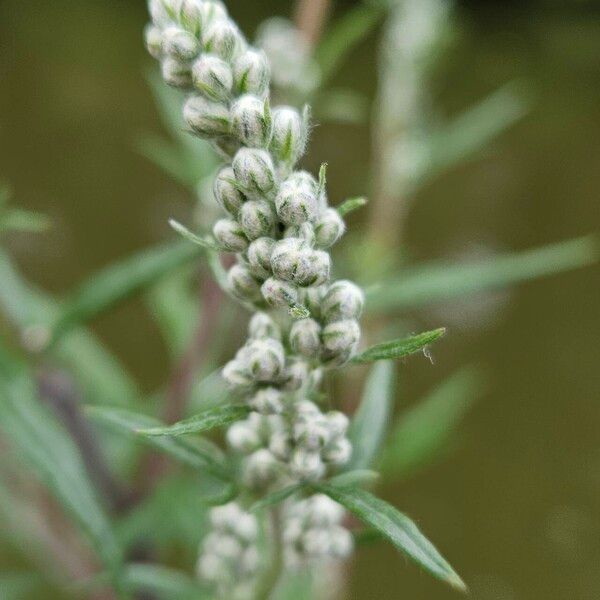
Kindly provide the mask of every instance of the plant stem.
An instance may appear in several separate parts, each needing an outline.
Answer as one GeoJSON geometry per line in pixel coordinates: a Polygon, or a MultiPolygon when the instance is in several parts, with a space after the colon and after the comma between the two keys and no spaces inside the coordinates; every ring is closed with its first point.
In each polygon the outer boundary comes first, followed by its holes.
{"type": "Polygon", "coordinates": [[[296,25],[310,45],[313,49],[319,41],[330,11],[331,0],[299,0],[296,4],[294,18],[296,25]]]}

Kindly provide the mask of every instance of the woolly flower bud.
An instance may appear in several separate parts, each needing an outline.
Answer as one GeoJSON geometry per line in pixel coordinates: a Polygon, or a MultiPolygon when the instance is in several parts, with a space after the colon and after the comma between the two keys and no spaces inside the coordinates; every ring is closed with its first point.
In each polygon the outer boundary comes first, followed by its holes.
{"type": "Polygon", "coordinates": [[[311,266],[310,273],[306,280],[298,285],[311,286],[319,286],[325,283],[329,280],[331,267],[331,261],[330,256],[327,252],[321,251],[312,251],[310,264],[311,266]]]}
{"type": "Polygon", "coordinates": [[[247,202],[241,207],[239,215],[239,221],[244,232],[249,240],[254,240],[272,233],[276,220],[276,216],[272,207],[269,203],[263,200],[253,200],[247,202]]]}
{"type": "Polygon", "coordinates": [[[285,228],[283,238],[299,238],[303,240],[312,248],[314,245],[315,240],[315,236],[314,229],[311,223],[305,222],[299,225],[292,225],[285,228]]]}
{"type": "Polygon", "coordinates": [[[212,53],[227,61],[231,61],[245,46],[245,42],[237,26],[230,19],[216,19],[207,25],[203,32],[202,40],[205,51],[212,53]]]}
{"type": "Polygon", "coordinates": [[[326,208],[323,212],[314,227],[316,244],[321,247],[327,248],[333,245],[343,234],[345,230],[345,224],[338,211],[332,208],[326,208]]]}
{"type": "Polygon", "coordinates": [[[264,150],[249,148],[241,148],[236,154],[233,159],[232,166],[236,179],[243,189],[259,195],[265,195],[274,188],[276,179],[274,168],[270,154],[264,150]]]}
{"type": "Polygon", "coordinates": [[[221,1],[201,0],[194,0],[200,3],[199,9],[200,19],[203,27],[207,27],[211,23],[218,20],[228,20],[227,10],[221,1]]]}
{"type": "Polygon", "coordinates": [[[164,57],[161,62],[161,73],[164,81],[170,86],[185,89],[190,87],[192,83],[191,73],[188,65],[172,57],[164,57]]]}
{"type": "Polygon", "coordinates": [[[280,340],[281,334],[279,327],[271,317],[267,313],[258,311],[254,314],[250,320],[248,326],[248,331],[249,337],[254,339],[269,338],[280,340]]]}
{"type": "Polygon", "coordinates": [[[348,429],[349,424],[349,420],[347,416],[343,413],[338,411],[329,411],[325,416],[327,422],[327,426],[333,437],[340,437],[345,435],[348,429]]]}
{"type": "Polygon", "coordinates": [[[292,440],[288,432],[283,431],[279,431],[272,434],[269,441],[269,449],[277,459],[288,462],[293,448],[292,440]]]}
{"type": "Polygon", "coordinates": [[[314,357],[318,355],[320,348],[320,337],[321,327],[318,322],[310,318],[295,321],[290,329],[289,340],[291,346],[294,351],[307,357],[314,357]]]}
{"type": "Polygon", "coordinates": [[[231,448],[238,452],[245,454],[249,454],[257,449],[261,446],[261,440],[257,432],[245,422],[237,422],[230,426],[226,433],[226,439],[231,448]]]}
{"type": "Polygon", "coordinates": [[[276,241],[269,237],[261,237],[251,242],[251,243],[247,251],[247,258],[250,268],[255,276],[265,279],[271,275],[271,267],[270,262],[272,251],[276,241]]]}
{"type": "Polygon", "coordinates": [[[290,165],[294,165],[304,153],[307,139],[307,126],[302,117],[296,109],[286,106],[276,108],[273,112],[273,137],[271,143],[271,149],[277,159],[290,165]]]}
{"type": "Polygon", "coordinates": [[[225,210],[232,215],[236,216],[240,208],[246,199],[242,192],[238,190],[234,184],[235,180],[235,176],[232,167],[225,167],[220,170],[215,179],[213,188],[213,192],[216,200],[221,206],[225,210]]]}
{"type": "Polygon", "coordinates": [[[335,440],[324,449],[322,453],[322,459],[327,462],[337,466],[347,463],[351,456],[352,452],[352,446],[348,439],[344,437],[335,440]]]}
{"type": "Polygon", "coordinates": [[[293,452],[289,467],[292,475],[299,480],[308,481],[313,481],[322,477],[325,473],[325,466],[322,461],[318,452],[309,451],[302,448],[298,448],[293,452]]]}
{"type": "Polygon", "coordinates": [[[273,277],[271,277],[262,284],[261,289],[262,296],[269,305],[273,307],[283,307],[290,306],[297,303],[298,299],[298,289],[291,283],[273,277]]]}
{"type": "Polygon", "coordinates": [[[308,381],[310,369],[307,363],[304,360],[296,359],[289,362],[283,374],[284,383],[284,387],[286,390],[295,391],[301,389],[308,381]]]}
{"type": "Polygon", "coordinates": [[[192,77],[194,85],[200,92],[210,100],[219,101],[223,101],[230,97],[233,81],[233,76],[229,64],[218,57],[213,55],[205,54],[195,61],[192,67],[192,77]]]}
{"type": "Polygon", "coordinates": [[[257,281],[252,276],[249,270],[245,267],[239,264],[231,267],[227,275],[228,284],[233,294],[242,300],[253,301],[260,299],[260,287],[257,281]]]}
{"type": "Polygon", "coordinates": [[[220,219],[215,224],[213,228],[213,234],[218,243],[226,250],[232,252],[243,252],[248,246],[248,241],[244,234],[243,230],[238,223],[232,219],[220,219]]]}
{"type": "Polygon", "coordinates": [[[175,14],[176,7],[174,0],[149,0],[148,5],[149,10],[153,23],[159,27],[164,27],[168,25],[172,22],[171,15],[175,14]]]}
{"type": "Polygon", "coordinates": [[[298,225],[307,221],[314,221],[318,218],[319,212],[318,188],[311,176],[305,173],[300,172],[293,174],[282,183],[275,199],[275,203],[278,215],[283,222],[288,225],[298,225]]]}
{"type": "Polygon", "coordinates": [[[238,99],[231,107],[232,121],[232,131],[244,145],[257,148],[263,148],[268,146],[271,138],[272,130],[272,121],[270,109],[268,102],[250,94],[246,94],[238,99]]]}
{"type": "Polygon", "coordinates": [[[348,530],[342,527],[335,527],[330,533],[330,542],[331,554],[337,558],[343,559],[348,557],[352,552],[354,547],[354,543],[352,535],[348,530]]]}
{"type": "Polygon", "coordinates": [[[345,360],[349,359],[356,347],[360,338],[360,328],[356,320],[346,320],[336,321],[325,326],[322,333],[323,344],[326,351],[331,355],[340,357],[345,360]]]}
{"type": "Polygon", "coordinates": [[[309,450],[314,451],[319,450],[329,443],[331,438],[330,432],[327,426],[327,422],[320,413],[316,414],[304,415],[299,415],[296,419],[293,426],[293,438],[298,444],[309,450]]]}
{"type": "Polygon", "coordinates": [[[364,304],[364,293],[358,286],[350,281],[344,280],[339,280],[330,285],[323,299],[321,309],[326,321],[330,322],[332,321],[348,319],[356,319],[361,315],[364,304]]]}
{"type": "Polygon", "coordinates": [[[197,56],[200,50],[200,44],[194,35],[177,26],[171,26],[163,29],[163,52],[181,61],[188,61],[197,56]]]}
{"type": "Polygon", "coordinates": [[[263,97],[268,91],[270,75],[270,68],[266,56],[263,52],[252,49],[248,49],[235,60],[234,67],[234,79],[236,88],[240,94],[248,93],[263,97]]]}
{"type": "Polygon", "coordinates": [[[266,415],[280,414],[283,410],[283,396],[281,391],[272,387],[267,387],[257,391],[255,395],[250,399],[249,403],[251,407],[261,414],[266,415]]]}
{"type": "Polygon", "coordinates": [[[202,137],[211,137],[227,134],[230,128],[230,117],[228,109],[222,104],[210,101],[200,96],[192,96],[186,102],[183,109],[183,115],[184,119],[190,128],[197,134],[202,137]]]}
{"type": "Polygon", "coordinates": [[[342,506],[324,494],[314,494],[308,501],[310,505],[308,519],[310,524],[314,526],[320,526],[322,527],[335,525],[341,521],[345,512],[342,506]]]}
{"type": "Polygon", "coordinates": [[[222,371],[222,376],[230,387],[245,387],[251,385],[254,381],[247,369],[245,364],[241,361],[236,359],[228,362],[224,367],[222,371]]]}
{"type": "Polygon", "coordinates": [[[158,60],[162,56],[163,38],[161,29],[149,23],[145,28],[144,33],[146,47],[150,55],[158,60]]]}
{"type": "Polygon", "coordinates": [[[321,306],[322,300],[327,290],[327,286],[323,285],[319,286],[312,286],[303,290],[302,298],[302,302],[309,311],[311,315],[318,319],[320,318],[321,312],[321,306]]]}
{"type": "Polygon", "coordinates": [[[271,256],[271,267],[276,277],[286,281],[293,281],[297,283],[304,281],[310,276],[311,270],[311,251],[303,240],[296,238],[287,238],[276,242],[273,248],[271,256]]]}
{"type": "Polygon", "coordinates": [[[278,461],[269,450],[263,448],[256,451],[247,458],[244,465],[244,482],[250,487],[256,489],[267,485],[273,482],[277,475],[280,467],[278,461]]]}
{"type": "Polygon", "coordinates": [[[248,368],[254,377],[256,381],[266,382],[275,380],[280,376],[284,366],[285,356],[282,344],[277,340],[270,338],[254,339],[247,345],[247,362],[248,368]]]}

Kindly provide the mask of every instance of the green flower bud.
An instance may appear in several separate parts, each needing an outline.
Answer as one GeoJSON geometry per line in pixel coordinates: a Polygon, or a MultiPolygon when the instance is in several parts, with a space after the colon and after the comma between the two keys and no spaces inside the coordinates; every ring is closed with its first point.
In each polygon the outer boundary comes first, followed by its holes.
{"type": "Polygon", "coordinates": [[[145,28],[144,33],[146,47],[150,55],[159,60],[163,54],[163,37],[161,29],[152,24],[148,24],[145,28]]]}
{"type": "Polygon", "coordinates": [[[213,228],[213,234],[218,243],[226,250],[232,252],[243,252],[248,246],[248,241],[241,227],[238,222],[232,219],[220,219],[215,224],[213,228]]]}
{"type": "Polygon", "coordinates": [[[239,219],[242,228],[248,239],[253,240],[271,234],[276,222],[276,216],[272,207],[267,201],[261,200],[254,200],[244,203],[240,210],[239,219]]]}
{"type": "Polygon", "coordinates": [[[242,300],[249,301],[255,301],[260,299],[261,294],[259,284],[251,274],[247,267],[238,264],[231,267],[227,275],[228,284],[231,291],[235,296],[242,300]]]}
{"type": "Polygon", "coordinates": [[[260,196],[264,196],[274,189],[276,182],[276,177],[274,168],[270,154],[264,150],[249,148],[241,148],[236,154],[233,160],[232,165],[236,179],[243,189],[251,193],[260,196]]]}
{"type": "Polygon", "coordinates": [[[323,299],[321,309],[323,316],[327,322],[349,319],[357,319],[362,313],[364,305],[364,293],[358,286],[350,281],[344,280],[339,280],[330,285],[323,299]]]}
{"type": "Polygon", "coordinates": [[[340,437],[346,435],[349,425],[349,420],[347,416],[343,413],[339,411],[329,411],[325,416],[327,421],[327,425],[330,431],[333,438],[340,437]]]}
{"type": "Polygon", "coordinates": [[[314,227],[315,237],[316,244],[323,248],[328,248],[338,241],[345,231],[345,224],[338,211],[332,208],[328,208],[323,211],[314,227]]]}
{"type": "Polygon", "coordinates": [[[298,111],[290,107],[284,106],[276,108],[273,112],[273,137],[271,143],[271,149],[276,159],[289,165],[293,166],[304,153],[308,136],[307,125],[298,111]]]}
{"type": "Polygon", "coordinates": [[[322,459],[326,462],[336,466],[340,466],[348,462],[352,453],[352,446],[349,440],[344,437],[340,437],[329,444],[323,450],[321,454],[322,459]]]}
{"type": "Polygon", "coordinates": [[[297,448],[293,453],[289,465],[292,476],[301,481],[314,481],[320,479],[325,473],[325,466],[322,461],[319,452],[308,451],[303,448],[297,448]]]}
{"type": "Polygon", "coordinates": [[[230,127],[230,118],[228,109],[223,104],[212,102],[200,96],[192,96],[186,102],[183,109],[184,120],[195,133],[202,137],[211,137],[228,134],[230,127]]]}
{"type": "Polygon", "coordinates": [[[255,96],[247,94],[238,99],[231,107],[232,123],[232,131],[244,145],[257,148],[264,148],[268,146],[271,138],[272,130],[272,121],[269,103],[255,96]]]}
{"type": "Polygon", "coordinates": [[[257,382],[270,382],[278,379],[283,371],[285,360],[285,354],[281,342],[272,338],[263,338],[250,341],[247,346],[247,351],[245,356],[249,370],[257,382]]]}
{"type": "Polygon", "coordinates": [[[298,290],[293,284],[273,277],[271,277],[262,284],[261,289],[262,296],[269,305],[275,307],[288,307],[298,302],[298,290]]]}
{"type": "Polygon", "coordinates": [[[346,362],[352,356],[355,351],[360,338],[360,328],[356,320],[351,319],[347,320],[336,321],[325,326],[322,333],[322,340],[325,351],[325,357],[327,361],[331,360],[334,364],[338,364],[338,361],[346,362]]]}
{"type": "Polygon", "coordinates": [[[321,343],[320,339],[321,327],[318,322],[311,318],[296,320],[290,329],[289,340],[291,346],[294,351],[306,357],[312,358],[318,356],[320,349],[321,343]]]}
{"type": "Polygon", "coordinates": [[[194,85],[204,96],[211,100],[218,101],[226,101],[230,96],[233,83],[233,76],[229,64],[218,57],[210,54],[205,54],[198,59],[192,66],[192,77],[194,85]]]}
{"type": "Polygon", "coordinates": [[[318,189],[315,182],[309,174],[301,172],[293,174],[282,183],[275,199],[275,204],[278,216],[287,225],[299,225],[307,221],[313,222],[317,220],[319,212],[318,189]]]}
{"type": "Polygon", "coordinates": [[[237,216],[239,210],[246,199],[244,195],[234,184],[235,180],[235,176],[232,168],[228,166],[221,169],[217,175],[214,182],[213,191],[216,200],[223,209],[233,216],[237,216]]]}
{"type": "Polygon", "coordinates": [[[164,81],[170,86],[185,89],[191,88],[192,82],[190,69],[187,63],[184,63],[172,57],[164,57],[161,61],[161,73],[164,81]]]}
{"type": "Polygon", "coordinates": [[[176,1],[172,0],[149,0],[148,7],[153,23],[158,27],[163,28],[173,23],[172,15],[174,17],[176,10],[176,1]]]}
{"type": "Polygon", "coordinates": [[[244,363],[237,359],[235,359],[228,362],[224,367],[222,371],[222,375],[228,385],[233,388],[241,388],[251,386],[254,382],[244,363]]]}
{"type": "Polygon", "coordinates": [[[257,490],[261,489],[272,484],[279,474],[280,470],[280,464],[268,449],[259,449],[249,456],[244,463],[244,472],[243,476],[244,482],[248,487],[257,490]]]}
{"type": "Polygon", "coordinates": [[[270,70],[267,58],[264,52],[252,49],[248,49],[235,60],[234,67],[234,80],[237,91],[241,94],[253,94],[260,97],[264,97],[268,92],[270,76],[270,70]]]}
{"type": "Polygon", "coordinates": [[[241,33],[235,24],[231,21],[227,19],[215,19],[206,26],[202,33],[202,40],[205,51],[216,55],[224,60],[231,62],[239,53],[245,49],[246,44],[241,33]]]}
{"type": "Polygon", "coordinates": [[[272,273],[270,260],[275,241],[269,237],[261,237],[251,242],[251,243],[247,251],[247,258],[250,268],[255,276],[265,279],[269,277],[272,273]]]}
{"type": "Polygon", "coordinates": [[[268,415],[281,414],[283,411],[283,394],[279,389],[272,387],[259,389],[250,400],[249,403],[251,407],[261,414],[268,415]]]}
{"type": "Polygon", "coordinates": [[[266,312],[257,312],[251,317],[248,328],[249,337],[254,339],[269,338],[280,340],[281,336],[280,328],[272,318],[266,312]]]}
{"type": "Polygon", "coordinates": [[[298,285],[305,286],[319,286],[329,281],[331,265],[330,255],[326,252],[313,250],[310,254],[310,271],[303,280],[298,280],[298,285]]]}
{"type": "Polygon", "coordinates": [[[301,302],[309,311],[312,316],[318,320],[321,316],[321,306],[322,300],[327,290],[326,284],[321,286],[313,286],[302,290],[301,302]]]}
{"type": "Polygon", "coordinates": [[[312,276],[312,267],[311,263],[312,251],[303,240],[296,238],[286,238],[275,243],[271,256],[271,267],[275,276],[285,281],[291,281],[302,286],[304,282],[312,276]]]}
{"type": "Polygon", "coordinates": [[[283,385],[284,389],[291,391],[296,391],[301,389],[307,383],[311,369],[305,360],[299,358],[290,360],[286,366],[282,377],[284,381],[283,385]]]}
{"type": "Polygon", "coordinates": [[[163,38],[162,49],[164,53],[181,61],[189,61],[196,57],[200,51],[200,43],[194,35],[177,26],[169,26],[163,30],[163,38]]]}
{"type": "Polygon", "coordinates": [[[310,247],[314,246],[315,238],[315,233],[314,228],[311,223],[305,222],[300,225],[292,225],[287,227],[284,232],[284,238],[299,238],[305,240],[310,247]]]}
{"type": "Polygon", "coordinates": [[[245,421],[233,423],[226,432],[226,440],[232,449],[243,454],[248,454],[260,448],[261,444],[261,440],[259,434],[245,421]]]}

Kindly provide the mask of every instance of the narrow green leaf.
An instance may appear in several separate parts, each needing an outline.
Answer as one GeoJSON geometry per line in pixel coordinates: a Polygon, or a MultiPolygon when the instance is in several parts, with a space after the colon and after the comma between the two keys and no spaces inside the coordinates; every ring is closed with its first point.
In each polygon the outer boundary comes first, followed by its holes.
{"type": "Polygon", "coordinates": [[[414,522],[408,517],[389,504],[360,488],[342,488],[327,484],[316,484],[314,487],[344,506],[364,522],[377,530],[413,561],[435,577],[447,583],[452,587],[465,592],[467,587],[458,575],[430,542],[420,531],[414,522]]]}
{"type": "Polygon", "coordinates": [[[327,483],[340,487],[355,487],[365,485],[371,485],[378,480],[380,474],[375,471],[367,469],[359,469],[361,468],[345,472],[335,476],[327,480],[327,483]]]}
{"type": "Polygon", "coordinates": [[[315,58],[320,69],[321,79],[321,87],[336,71],[347,56],[375,27],[383,18],[385,11],[382,6],[367,6],[363,4],[348,11],[332,25],[324,36],[315,53],[315,58]]]}
{"type": "Polygon", "coordinates": [[[306,568],[297,571],[287,570],[280,579],[269,598],[272,600],[305,600],[319,597],[315,589],[315,581],[314,572],[310,569],[306,568]]]}
{"type": "Polygon", "coordinates": [[[154,283],[173,270],[198,258],[202,250],[181,242],[164,245],[138,253],[97,273],[79,287],[66,304],[64,310],[52,328],[51,346],[76,326],[89,321],[125,299],[154,283]]]}
{"type": "Polygon", "coordinates": [[[436,460],[446,450],[459,423],[472,404],[481,386],[481,378],[474,368],[466,368],[459,371],[444,381],[420,402],[401,415],[387,441],[382,455],[381,470],[387,478],[404,478],[436,460]]]}
{"type": "Polygon", "coordinates": [[[188,164],[187,155],[180,147],[162,137],[150,134],[140,136],[136,143],[136,147],[140,154],[159,167],[174,180],[183,185],[193,189],[198,184],[199,176],[195,168],[188,164]]]}
{"type": "Polygon", "coordinates": [[[368,118],[369,106],[368,99],[364,96],[352,90],[344,89],[321,90],[313,100],[313,109],[316,120],[320,123],[331,122],[335,122],[361,125],[365,123],[368,118]]]}
{"type": "Polygon", "coordinates": [[[95,406],[91,406],[86,409],[87,414],[93,419],[106,424],[122,432],[135,435],[141,440],[155,447],[183,463],[193,468],[210,474],[225,481],[231,481],[231,474],[224,461],[222,454],[219,449],[207,440],[196,439],[192,440],[185,440],[175,437],[138,436],[138,430],[159,426],[160,422],[151,417],[123,409],[95,406]]]}
{"type": "Polygon", "coordinates": [[[11,372],[7,373],[6,362],[3,358],[4,369],[0,377],[0,424],[23,459],[33,468],[37,475],[80,527],[103,562],[112,574],[113,582],[119,589],[123,556],[122,551],[114,536],[109,522],[96,495],[78,451],[66,432],[49,411],[38,401],[34,382],[21,371],[16,376],[11,366],[11,372]]]}
{"type": "Polygon", "coordinates": [[[47,230],[51,223],[49,218],[45,215],[33,212],[15,208],[11,208],[0,213],[0,231],[39,232],[47,230]]]}
{"type": "Polygon", "coordinates": [[[336,209],[342,218],[343,217],[352,212],[366,205],[368,201],[366,197],[355,197],[344,200],[336,209]]]}
{"type": "Polygon", "coordinates": [[[253,512],[258,511],[263,509],[280,503],[299,491],[305,486],[302,484],[293,484],[268,494],[264,497],[253,504],[250,509],[253,512]]]}
{"type": "Polygon", "coordinates": [[[211,598],[206,589],[200,586],[197,580],[192,578],[184,572],[174,569],[155,564],[139,563],[131,563],[126,567],[125,576],[127,586],[131,592],[153,592],[159,594],[161,598],[167,598],[175,600],[202,600],[211,598]]]}
{"type": "Polygon", "coordinates": [[[373,365],[365,386],[360,404],[353,418],[349,429],[348,436],[352,444],[352,456],[346,467],[347,470],[360,469],[365,469],[371,466],[378,453],[386,433],[394,402],[394,363],[390,361],[384,361],[373,365]]]}
{"type": "Polygon", "coordinates": [[[170,219],[169,224],[175,231],[187,240],[200,247],[212,250],[217,250],[219,249],[216,243],[208,237],[201,237],[195,234],[183,225],[174,219],[170,219]]]}
{"type": "Polygon", "coordinates": [[[251,412],[251,408],[246,404],[240,404],[238,405],[231,405],[217,406],[172,425],[159,427],[143,428],[138,429],[137,432],[145,436],[177,436],[203,432],[216,428],[223,427],[246,417],[251,412]]]}
{"type": "Polygon", "coordinates": [[[380,360],[397,359],[425,349],[430,344],[445,334],[446,328],[439,328],[434,330],[422,333],[406,338],[393,340],[372,346],[351,360],[355,363],[365,363],[380,360]]]}
{"type": "Polygon", "coordinates": [[[505,254],[488,260],[469,264],[432,264],[413,268],[386,283],[367,289],[367,308],[372,313],[412,309],[432,303],[444,301],[465,295],[490,290],[500,289],[517,283],[589,265],[597,261],[599,254],[599,245],[597,236],[586,236],[525,251],[505,254]]]}

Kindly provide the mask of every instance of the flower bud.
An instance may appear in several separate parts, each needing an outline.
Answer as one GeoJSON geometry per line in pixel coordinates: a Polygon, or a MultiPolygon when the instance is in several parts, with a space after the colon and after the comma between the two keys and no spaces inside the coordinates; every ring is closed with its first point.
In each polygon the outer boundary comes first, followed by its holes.
{"type": "Polygon", "coordinates": [[[244,464],[244,482],[250,487],[254,489],[263,487],[268,485],[274,481],[278,474],[280,466],[277,460],[269,450],[263,448],[256,451],[247,458],[244,464]]]}
{"type": "Polygon", "coordinates": [[[327,290],[327,286],[325,284],[320,286],[313,286],[302,290],[302,295],[301,300],[304,306],[309,310],[311,315],[319,320],[321,313],[321,305],[323,297],[327,290]]]}
{"type": "Polygon", "coordinates": [[[263,338],[250,341],[247,346],[248,351],[247,358],[248,368],[256,381],[263,382],[273,381],[279,378],[283,370],[285,361],[285,354],[282,344],[277,340],[270,338],[263,338]]]}
{"type": "Polygon", "coordinates": [[[192,77],[194,85],[204,96],[213,101],[226,101],[230,96],[233,83],[233,77],[231,69],[228,63],[215,55],[205,54],[195,61],[192,67],[192,77]]]}
{"type": "Polygon", "coordinates": [[[354,545],[352,534],[346,529],[338,526],[330,530],[330,545],[331,553],[334,557],[342,559],[347,558],[352,552],[354,545]]]}
{"type": "Polygon", "coordinates": [[[252,49],[248,49],[235,60],[234,67],[234,80],[237,91],[241,94],[249,93],[261,97],[265,96],[268,91],[270,76],[270,68],[266,56],[263,52],[252,49]]]}
{"type": "Polygon", "coordinates": [[[275,171],[270,154],[264,150],[249,148],[241,148],[236,154],[233,160],[232,166],[236,179],[243,189],[260,196],[265,195],[272,191],[275,186],[276,180],[275,171]]]}
{"type": "Polygon", "coordinates": [[[228,166],[221,169],[217,175],[214,182],[213,192],[216,200],[221,206],[226,211],[233,216],[237,215],[240,208],[246,199],[242,192],[234,185],[235,181],[235,176],[232,168],[228,166]]]}
{"type": "Polygon", "coordinates": [[[245,47],[245,42],[242,35],[236,25],[230,19],[215,19],[207,25],[202,34],[202,40],[205,51],[212,53],[229,62],[245,47]]]}
{"type": "Polygon", "coordinates": [[[279,340],[281,337],[281,333],[279,327],[271,317],[267,313],[259,311],[255,313],[249,321],[248,330],[249,337],[254,339],[269,338],[279,340]]]}
{"type": "Polygon", "coordinates": [[[255,516],[246,512],[242,512],[232,524],[232,529],[236,536],[249,543],[254,541],[258,538],[259,529],[257,520],[255,516]]]}
{"type": "Polygon", "coordinates": [[[310,251],[310,269],[305,278],[297,281],[298,285],[305,286],[320,286],[328,281],[330,276],[331,263],[330,256],[327,252],[321,251],[310,251]]]}
{"type": "Polygon", "coordinates": [[[314,528],[305,532],[302,538],[303,549],[306,555],[306,558],[313,560],[318,560],[326,558],[331,554],[331,537],[328,529],[320,529],[314,528]]]}
{"type": "Polygon", "coordinates": [[[163,37],[161,29],[149,23],[145,28],[144,33],[146,47],[150,55],[156,59],[160,59],[163,53],[163,37]]]}
{"type": "Polygon", "coordinates": [[[297,448],[293,453],[289,466],[292,475],[296,478],[302,481],[313,481],[322,477],[325,473],[325,466],[322,461],[318,452],[307,451],[303,448],[297,448]]]}
{"type": "Polygon", "coordinates": [[[249,270],[243,266],[238,264],[231,267],[227,275],[228,284],[232,293],[241,300],[254,301],[260,299],[260,287],[257,281],[252,276],[249,270]]]}
{"type": "Polygon", "coordinates": [[[298,225],[308,221],[316,221],[319,215],[318,190],[316,184],[309,174],[301,172],[293,174],[282,183],[275,199],[275,203],[278,215],[283,222],[288,225],[298,225]]]}
{"type": "Polygon", "coordinates": [[[148,7],[153,23],[158,27],[163,28],[173,23],[172,15],[173,17],[176,11],[175,2],[172,0],[149,0],[148,7]]]}
{"type": "Polygon", "coordinates": [[[192,96],[186,102],[183,109],[183,113],[184,119],[190,128],[197,134],[202,137],[211,137],[227,134],[230,128],[230,116],[227,107],[223,104],[210,101],[200,96],[192,96]]]}
{"type": "Polygon", "coordinates": [[[233,423],[227,430],[226,435],[226,440],[233,450],[244,454],[248,454],[258,449],[261,445],[260,437],[254,429],[248,426],[248,425],[245,421],[233,423]]]}
{"type": "Polygon", "coordinates": [[[304,153],[307,139],[307,127],[298,111],[296,109],[286,106],[276,108],[273,112],[273,135],[271,143],[271,149],[277,160],[293,166],[304,153]]]}
{"type": "Polygon", "coordinates": [[[271,204],[263,200],[252,200],[243,204],[240,210],[239,219],[242,229],[249,240],[254,240],[272,233],[276,222],[276,216],[271,204]]]}
{"type": "Polygon", "coordinates": [[[361,315],[364,304],[364,293],[358,286],[350,281],[344,280],[339,280],[330,285],[323,299],[321,308],[323,316],[327,322],[348,319],[357,319],[361,315]]]}
{"type": "Polygon", "coordinates": [[[269,449],[276,458],[283,461],[289,461],[293,447],[292,440],[288,432],[283,431],[279,431],[272,434],[269,441],[269,449]]]}
{"type": "Polygon", "coordinates": [[[192,83],[191,73],[188,65],[172,57],[166,57],[161,60],[161,73],[164,81],[170,86],[180,88],[186,89],[190,87],[192,83]]]}
{"type": "Polygon", "coordinates": [[[347,416],[343,413],[338,411],[329,411],[325,416],[327,423],[328,428],[331,433],[332,437],[340,437],[345,435],[348,429],[349,425],[349,420],[347,416]]]}
{"type": "Polygon", "coordinates": [[[250,386],[254,381],[251,375],[246,368],[244,363],[236,359],[228,362],[223,368],[222,375],[228,385],[233,388],[250,386]]]}
{"type": "Polygon", "coordinates": [[[196,57],[200,51],[200,43],[194,35],[177,26],[169,26],[162,31],[163,40],[162,49],[164,53],[181,61],[189,61],[196,57]]]}
{"type": "Polygon", "coordinates": [[[283,410],[283,396],[281,391],[273,387],[269,387],[258,390],[250,400],[249,403],[251,407],[261,414],[268,415],[280,414],[283,410]]]}
{"type": "Polygon", "coordinates": [[[310,504],[309,519],[310,525],[316,527],[330,527],[339,523],[343,519],[345,511],[341,505],[324,494],[314,494],[309,500],[310,504]]]}
{"type": "Polygon", "coordinates": [[[299,415],[294,422],[293,427],[293,437],[296,443],[311,451],[318,451],[331,441],[330,433],[327,427],[327,423],[320,413],[313,415],[299,415]]]}
{"type": "Polygon", "coordinates": [[[352,446],[349,440],[344,437],[340,437],[329,444],[323,451],[321,455],[323,460],[334,465],[339,466],[347,463],[351,456],[352,452],[352,446]]]}
{"type": "Polygon", "coordinates": [[[264,148],[268,146],[271,138],[272,130],[272,121],[269,103],[251,94],[247,94],[240,97],[231,107],[232,121],[232,131],[244,145],[256,148],[264,148]]]}
{"type": "Polygon", "coordinates": [[[234,219],[220,219],[215,224],[213,228],[213,235],[221,247],[226,250],[232,252],[243,252],[248,246],[248,241],[241,226],[234,219]]]}
{"type": "Polygon", "coordinates": [[[200,20],[203,28],[207,28],[210,23],[220,20],[223,21],[228,19],[227,11],[224,5],[221,1],[201,0],[199,8],[200,20]]]}
{"type": "Polygon", "coordinates": [[[247,257],[250,268],[253,274],[258,277],[265,279],[271,275],[271,266],[270,262],[272,251],[276,241],[269,237],[261,237],[251,242],[247,251],[247,257]]]}
{"type": "Polygon", "coordinates": [[[339,357],[344,360],[348,360],[355,350],[360,338],[360,328],[356,320],[351,319],[347,320],[336,321],[325,326],[322,333],[322,339],[326,354],[332,357],[339,357]]]}
{"type": "Polygon", "coordinates": [[[290,329],[289,340],[291,346],[294,351],[307,357],[316,357],[319,353],[321,344],[320,339],[321,327],[318,322],[310,318],[295,321],[290,329]]]}
{"type": "Polygon", "coordinates": [[[312,224],[308,222],[305,222],[299,225],[292,225],[285,228],[283,235],[284,238],[299,238],[305,241],[311,248],[314,246],[315,238],[314,228],[312,224]]]}
{"type": "Polygon", "coordinates": [[[262,284],[261,289],[262,296],[269,305],[275,307],[288,307],[298,302],[298,290],[293,284],[274,277],[271,277],[262,284]]]}
{"type": "Polygon", "coordinates": [[[181,0],[178,11],[179,23],[184,29],[198,37],[202,27],[202,0],[181,0]]]}
{"type": "Polygon", "coordinates": [[[333,245],[343,234],[345,230],[345,224],[338,211],[332,208],[327,208],[322,213],[314,227],[316,244],[321,247],[327,248],[333,245]]]}
{"type": "Polygon", "coordinates": [[[298,284],[310,277],[312,268],[310,263],[312,256],[312,252],[303,240],[296,238],[286,238],[279,241],[274,245],[271,256],[271,267],[276,277],[285,281],[292,281],[298,284]]]}
{"type": "Polygon", "coordinates": [[[308,381],[310,370],[309,366],[303,359],[292,359],[286,366],[283,375],[284,382],[283,385],[286,390],[292,391],[296,391],[302,388],[308,381]]]}
{"type": "Polygon", "coordinates": [[[311,401],[306,399],[298,400],[294,405],[294,411],[296,416],[320,416],[321,412],[318,407],[315,403],[311,401]]]}

